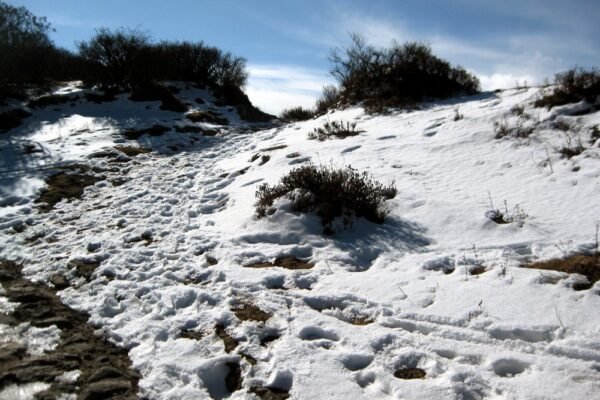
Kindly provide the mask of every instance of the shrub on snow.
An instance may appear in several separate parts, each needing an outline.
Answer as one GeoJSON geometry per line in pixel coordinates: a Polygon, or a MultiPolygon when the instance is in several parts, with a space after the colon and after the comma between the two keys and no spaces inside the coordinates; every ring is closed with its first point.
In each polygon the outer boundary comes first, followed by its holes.
{"type": "Polygon", "coordinates": [[[374,223],[382,223],[389,212],[384,204],[385,200],[396,197],[397,191],[393,183],[387,186],[376,181],[365,172],[361,173],[350,166],[338,169],[333,167],[317,166],[311,164],[294,169],[282,178],[278,184],[271,186],[267,184],[260,185],[256,193],[257,201],[255,205],[258,218],[264,217],[269,214],[275,201],[283,197],[291,200],[293,209],[300,212],[307,212],[314,211],[321,219],[325,235],[334,233],[332,223],[336,217],[342,217],[344,229],[350,227],[354,218],[363,218],[374,223]]]}

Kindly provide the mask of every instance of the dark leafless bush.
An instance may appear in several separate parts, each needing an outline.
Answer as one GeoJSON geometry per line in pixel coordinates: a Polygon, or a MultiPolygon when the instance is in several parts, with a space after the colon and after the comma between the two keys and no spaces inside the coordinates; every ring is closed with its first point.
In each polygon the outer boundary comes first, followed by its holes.
{"type": "Polygon", "coordinates": [[[572,69],[555,75],[555,86],[553,90],[535,102],[535,107],[546,107],[549,109],[556,106],[577,102],[584,100],[591,104],[595,103],[600,93],[600,72],[596,67],[589,70],[579,68],[572,69]]]}
{"type": "Polygon", "coordinates": [[[257,201],[255,205],[258,217],[265,217],[277,199],[284,197],[292,201],[294,210],[301,212],[315,211],[320,218],[324,227],[324,233],[333,234],[332,222],[337,217],[342,217],[344,229],[350,227],[353,219],[362,217],[373,223],[383,223],[384,219],[388,212],[384,205],[385,200],[396,197],[397,191],[393,183],[387,187],[376,181],[365,172],[361,173],[350,166],[339,169],[323,166],[307,165],[292,170],[289,174],[281,178],[280,182],[272,187],[267,184],[260,185],[256,193],[257,201]]]}
{"type": "Polygon", "coordinates": [[[388,48],[378,49],[368,44],[361,36],[355,34],[351,36],[352,44],[341,51],[337,49],[333,51],[330,58],[332,63],[331,73],[338,81],[341,101],[348,104],[364,103],[369,110],[380,110],[387,107],[412,107],[416,104],[428,99],[445,98],[461,94],[472,94],[479,91],[479,82],[477,78],[460,67],[453,67],[448,62],[433,55],[429,46],[416,42],[401,44],[395,42],[388,48]]]}
{"type": "Polygon", "coordinates": [[[337,88],[333,85],[327,85],[323,87],[321,97],[317,100],[315,108],[316,110],[316,114],[320,115],[325,114],[328,110],[333,109],[337,106],[340,100],[340,94],[337,88]]]}
{"type": "Polygon", "coordinates": [[[363,131],[356,130],[356,123],[352,122],[334,121],[328,121],[321,127],[316,128],[308,134],[308,139],[313,140],[317,140],[322,141],[334,138],[343,139],[347,137],[356,136],[363,131]]]}
{"type": "Polygon", "coordinates": [[[307,120],[313,118],[315,114],[313,110],[304,108],[300,106],[291,108],[282,111],[279,117],[282,121],[289,122],[302,121],[307,120]]]}

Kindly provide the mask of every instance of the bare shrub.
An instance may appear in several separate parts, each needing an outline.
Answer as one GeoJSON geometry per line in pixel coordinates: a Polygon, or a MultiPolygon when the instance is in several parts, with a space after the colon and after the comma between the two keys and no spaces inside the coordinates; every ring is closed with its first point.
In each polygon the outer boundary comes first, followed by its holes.
{"type": "Polygon", "coordinates": [[[340,94],[338,89],[333,85],[327,85],[323,87],[321,97],[317,100],[315,108],[316,110],[316,114],[320,115],[325,114],[328,110],[336,108],[340,100],[340,94]]]}
{"type": "Polygon", "coordinates": [[[462,94],[472,94],[479,91],[479,80],[461,67],[453,67],[448,62],[433,55],[429,46],[416,42],[401,44],[393,41],[389,48],[378,49],[368,44],[364,38],[353,33],[351,45],[343,50],[336,49],[332,51],[330,58],[332,65],[331,73],[338,81],[341,101],[347,104],[356,104],[362,102],[370,110],[380,110],[387,107],[412,107],[416,104],[428,99],[446,98],[462,94]]]}
{"type": "Polygon", "coordinates": [[[321,127],[316,128],[308,134],[308,139],[313,140],[317,140],[322,141],[334,138],[343,139],[347,137],[355,136],[362,132],[362,131],[356,129],[356,123],[352,122],[334,121],[328,121],[321,127]]]}
{"type": "Polygon", "coordinates": [[[314,117],[314,111],[310,109],[306,109],[300,106],[295,107],[283,110],[280,115],[279,119],[286,122],[292,122],[308,120],[314,117]]]}
{"type": "Polygon", "coordinates": [[[265,217],[277,199],[284,197],[292,201],[293,209],[300,212],[306,212],[315,211],[320,218],[326,234],[330,234],[334,232],[331,224],[336,217],[342,217],[344,229],[350,227],[354,218],[364,218],[373,223],[383,223],[388,211],[384,205],[385,200],[396,197],[397,191],[393,183],[385,186],[376,181],[365,172],[361,173],[350,166],[339,169],[323,166],[316,166],[311,164],[294,169],[282,178],[279,183],[273,186],[266,184],[260,185],[256,193],[257,201],[255,205],[258,218],[265,217]]]}
{"type": "Polygon", "coordinates": [[[594,104],[600,94],[600,72],[596,67],[589,70],[576,67],[567,71],[555,75],[555,86],[553,90],[535,102],[535,107],[545,107],[549,109],[553,107],[584,100],[590,103],[594,104]]]}

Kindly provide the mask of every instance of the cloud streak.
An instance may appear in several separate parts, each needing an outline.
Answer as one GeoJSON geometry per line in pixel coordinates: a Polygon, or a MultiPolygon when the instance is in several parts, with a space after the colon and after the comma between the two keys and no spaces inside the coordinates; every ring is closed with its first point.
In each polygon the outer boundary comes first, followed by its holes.
{"type": "Polygon", "coordinates": [[[318,70],[286,65],[272,65],[252,64],[248,66],[249,76],[246,92],[253,103],[266,112],[277,115],[284,109],[296,106],[300,106],[309,108],[314,106],[315,100],[320,96],[322,87],[327,84],[332,83],[333,79],[322,71],[318,70]]]}

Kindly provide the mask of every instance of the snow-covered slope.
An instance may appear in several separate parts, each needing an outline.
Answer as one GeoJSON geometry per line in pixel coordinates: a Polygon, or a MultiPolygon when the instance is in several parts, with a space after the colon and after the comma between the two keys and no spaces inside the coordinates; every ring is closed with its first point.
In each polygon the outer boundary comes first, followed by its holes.
{"type": "Polygon", "coordinates": [[[179,122],[182,117],[122,99],[121,103],[80,106],[33,114],[39,125],[2,138],[4,147],[18,140],[34,141],[44,147],[39,168],[15,155],[12,167],[22,162],[22,170],[3,166],[0,257],[21,260],[30,278],[48,283],[53,274],[65,274],[72,285],[59,294],[68,305],[91,314],[90,322],[116,343],[129,349],[133,365],[142,375],[141,394],[151,399],[254,398],[260,387],[276,388],[296,399],[483,399],[592,399],[600,394],[600,285],[578,292],[571,286],[583,277],[517,267],[525,260],[545,259],[594,249],[595,220],[600,219],[600,147],[590,139],[590,127],[600,123],[600,112],[575,117],[576,105],[548,110],[531,107],[540,90],[534,88],[508,91],[429,105],[422,110],[374,117],[357,108],[334,112],[314,120],[249,134],[232,112],[232,125],[213,137],[174,132],[130,141],[119,136],[124,129],[179,122]],[[293,168],[308,162],[366,170],[382,183],[395,182],[399,194],[388,203],[391,213],[382,226],[359,220],[349,230],[323,237],[317,216],[293,213],[283,200],[274,214],[258,221],[254,215],[255,190],[260,183],[274,183],[293,168]],[[83,199],[60,203],[49,213],[38,213],[33,198],[50,166],[69,161],[89,164],[105,179],[86,189],[83,199]],[[356,122],[362,134],[342,140],[309,141],[306,134],[329,119],[356,122]],[[115,143],[141,145],[156,150],[121,164],[88,155],[115,143]],[[269,261],[291,255],[315,264],[312,269],[248,268],[251,263],[269,261]],[[492,208],[504,210],[505,200],[510,214],[517,204],[526,216],[512,224],[496,224],[484,215],[492,208]],[[527,139],[495,138],[494,121],[509,127],[536,127],[527,139]],[[421,368],[427,375],[422,379],[403,380],[393,375],[402,368],[421,368]],[[77,275],[74,261],[98,265],[89,282],[77,275]],[[559,150],[580,140],[586,151],[569,159],[561,157],[559,150]],[[269,313],[250,316],[267,321],[247,320],[239,310],[244,305],[269,313]],[[241,380],[233,393],[228,382],[239,373],[241,380]],[[226,353],[223,339],[239,343],[226,353]],[[524,105],[522,116],[514,106],[524,105]]]}

